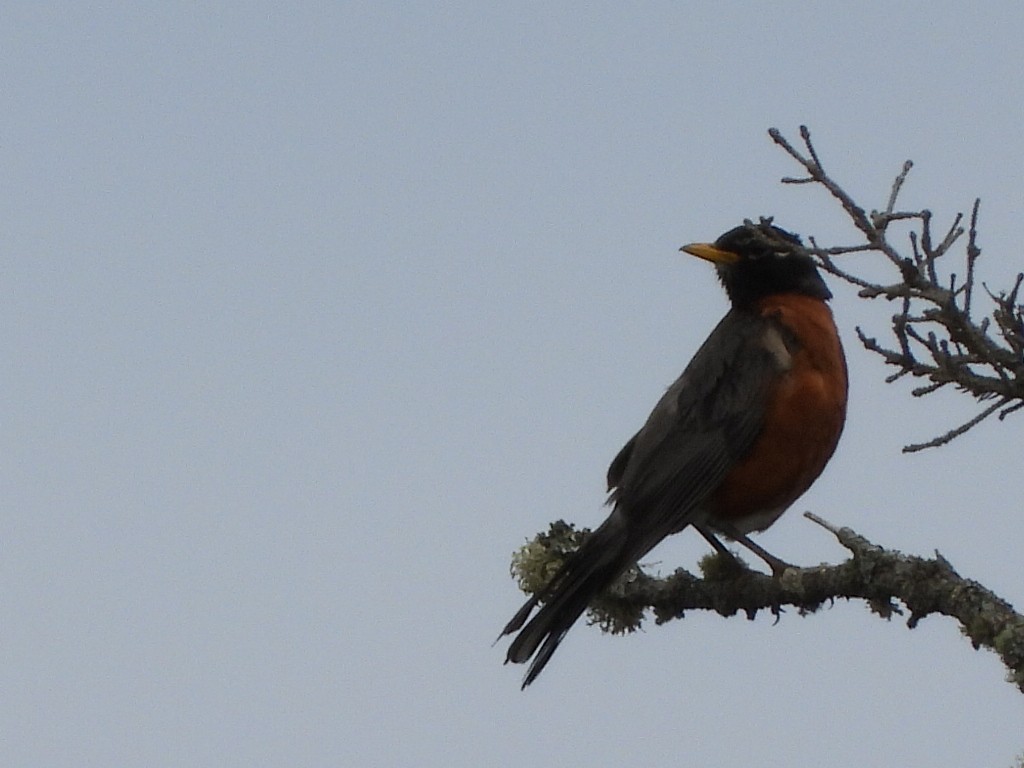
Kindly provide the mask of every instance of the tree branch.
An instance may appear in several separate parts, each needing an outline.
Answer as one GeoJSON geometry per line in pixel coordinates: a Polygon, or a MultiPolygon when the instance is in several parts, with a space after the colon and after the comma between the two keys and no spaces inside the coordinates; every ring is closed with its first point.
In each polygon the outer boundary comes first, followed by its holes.
{"type": "MultiPolygon", "coordinates": [[[[928,615],[939,614],[955,618],[975,649],[984,647],[997,652],[1006,667],[1008,680],[1024,692],[1024,616],[1015,612],[1010,604],[976,582],[960,576],[943,556],[925,559],[882,548],[848,528],[836,528],[808,512],[805,516],[829,530],[853,556],[842,564],[788,569],[780,579],[736,566],[735,561],[713,553],[701,560],[702,579],[680,569],[663,578],[649,576],[640,567],[632,568],[590,606],[590,622],[611,633],[628,633],[639,629],[648,610],[659,624],[683,617],[686,611],[713,611],[725,617],[742,614],[752,621],[760,611],[768,611],[778,619],[784,606],[792,607],[802,617],[839,598],[864,600],[873,613],[885,619],[908,612],[907,626],[912,629],[928,615]]],[[[526,593],[540,591],[567,556],[580,545],[589,533],[559,521],[519,550],[513,557],[512,573],[526,593]]]]}
{"type": "Polygon", "coordinates": [[[998,412],[1000,420],[1024,406],[1024,306],[1017,302],[1024,273],[1019,274],[1013,288],[995,293],[985,289],[993,305],[989,316],[977,319],[974,313],[977,262],[981,254],[976,235],[981,200],[975,200],[966,233],[959,213],[937,243],[930,210],[896,211],[897,202],[913,164],[907,160],[891,185],[884,210],[867,212],[825,170],[806,126],[799,128],[804,150],[798,149],[775,128],[769,130],[770,137],[809,174],[805,179],[782,178],[783,183],[819,183],[836,199],[864,237],[866,243],[821,248],[812,236],[809,252],[818,257],[823,270],[859,288],[860,297],[900,302],[900,311],[890,319],[895,346],[888,346],[856,329],[863,346],[898,370],[886,380],[891,382],[908,374],[931,382],[911,391],[916,398],[928,395],[949,384],[979,401],[997,398],[997,403],[984,408],[974,417],[932,439],[907,445],[903,451],[912,452],[945,444],[998,412]],[[837,266],[833,258],[867,250],[881,252],[896,269],[900,279],[890,284],[873,283],[837,266]],[[963,278],[938,268],[938,263],[965,235],[963,278]],[[916,226],[908,235],[911,255],[905,255],[888,239],[889,227],[897,221],[916,226]]]}

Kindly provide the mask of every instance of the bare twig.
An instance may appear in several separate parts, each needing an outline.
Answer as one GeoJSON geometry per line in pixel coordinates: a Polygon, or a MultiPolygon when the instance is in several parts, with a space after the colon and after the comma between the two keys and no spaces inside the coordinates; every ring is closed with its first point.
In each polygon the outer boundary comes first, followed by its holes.
{"type": "Polygon", "coordinates": [[[898,370],[886,379],[891,382],[907,374],[927,379],[930,383],[913,389],[914,396],[926,396],[950,384],[978,400],[999,399],[971,419],[933,439],[904,447],[909,452],[940,446],[961,435],[997,412],[1001,420],[1024,405],[1024,307],[1017,301],[1024,274],[1010,290],[988,294],[995,305],[990,317],[974,318],[976,264],[982,252],[977,240],[980,200],[974,200],[968,228],[962,226],[963,214],[957,214],[938,240],[933,230],[933,218],[930,210],[897,211],[899,196],[914,164],[907,160],[893,181],[883,211],[869,214],[826,172],[808,129],[801,125],[802,150],[797,148],[776,129],[769,129],[769,136],[809,174],[803,179],[783,178],[784,183],[816,183],[824,187],[840,204],[865,239],[865,243],[823,248],[811,237],[809,251],[818,257],[823,270],[860,289],[859,296],[901,302],[901,309],[892,319],[892,331],[897,347],[892,349],[858,331],[862,344],[898,370]],[[898,269],[900,281],[886,285],[869,281],[837,266],[833,257],[864,251],[879,251],[898,269]],[[938,263],[967,233],[963,277],[938,269],[938,263]],[[909,234],[910,256],[905,256],[888,239],[889,226],[898,221],[917,225],[909,234]]]}
{"type": "MultiPolygon", "coordinates": [[[[916,452],[924,449],[943,445],[963,434],[986,418],[1002,408],[1006,405],[1007,400],[1001,400],[987,408],[971,419],[958,427],[950,430],[943,434],[923,443],[911,444],[902,449],[907,453],[916,452]]],[[[930,393],[922,391],[922,395],[930,393]]]]}

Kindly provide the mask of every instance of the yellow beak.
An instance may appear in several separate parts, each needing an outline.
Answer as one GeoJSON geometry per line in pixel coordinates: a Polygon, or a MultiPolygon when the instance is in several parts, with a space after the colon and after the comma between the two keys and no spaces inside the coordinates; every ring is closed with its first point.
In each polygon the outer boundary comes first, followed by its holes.
{"type": "Polygon", "coordinates": [[[683,246],[680,250],[694,256],[716,264],[733,264],[740,260],[740,256],[732,252],[723,250],[709,243],[693,243],[688,245],[683,246]]]}

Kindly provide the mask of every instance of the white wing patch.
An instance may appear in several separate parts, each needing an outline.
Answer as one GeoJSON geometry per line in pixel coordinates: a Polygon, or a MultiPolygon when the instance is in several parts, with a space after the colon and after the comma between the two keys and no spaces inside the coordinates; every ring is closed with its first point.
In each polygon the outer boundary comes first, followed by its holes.
{"type": "Polygon", "coordinates": [[[766,330],[762,338],[762,344],[770,353],[776,362],[780,370],[787,371],[791,369],[793,364],[793,355],[786,343],[783,333],[778,327],[773,326],[769,326],[766,330]]]}

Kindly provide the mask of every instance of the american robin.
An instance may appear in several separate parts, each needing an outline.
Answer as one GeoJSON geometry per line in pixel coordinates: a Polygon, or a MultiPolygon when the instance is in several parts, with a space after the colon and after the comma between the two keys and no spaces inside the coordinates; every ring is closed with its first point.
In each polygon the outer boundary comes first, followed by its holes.
{"type": "Polygon", "coordinates": [[[506,626],[501,635],[519,632],[509,647],[506,662],[532,662],[523,681],[523,689],[539,675],[565,635],[593,599],[665,537],[693,525],[719,552],[728,553],[716,534],[736,540],[766,560],[776,575],[788,566],[748,539],[746,534],[768,528],[815,481],[832,455],[844,426],[848,384],[844,353],[827,301],[832,296],[799,238],[762,219],[758,225],[748,222],[723,234],[714,244],[700,243],[683,246],[682,251],[714,263],[732,306],[680,376],[664,393],[645,423],[614,458],[607,473],[611,514],[564,563],[544,589],[532,596],[506,626]],[[526,623],[538,604],[540,611],[526,623]]]}

